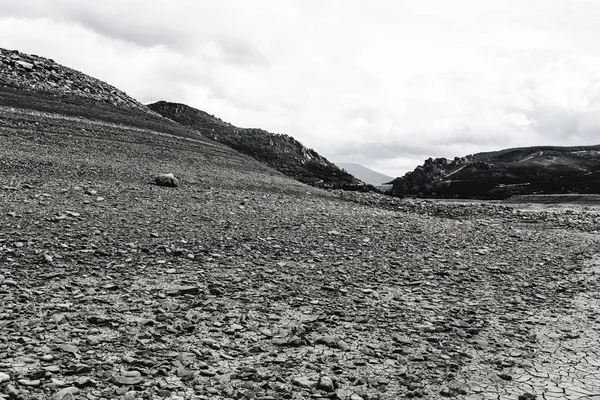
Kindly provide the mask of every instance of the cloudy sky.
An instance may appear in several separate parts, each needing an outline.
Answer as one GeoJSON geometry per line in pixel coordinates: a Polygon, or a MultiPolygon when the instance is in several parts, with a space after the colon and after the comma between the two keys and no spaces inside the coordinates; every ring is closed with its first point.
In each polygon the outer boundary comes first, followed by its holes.
{"type": "Polygon", "coordinates": [[[0,0],[0,47],[41,55],[111,83],[143,102],[162,100],[186,103],[242,127],[260,127],[273,132],[287,133],[333,161],[357,162],[396,177],[431,157],[452,157],[501,148],[542,144],[566,145],[600,144],[600,25],[600,0],[189,0],[0,0]]]}

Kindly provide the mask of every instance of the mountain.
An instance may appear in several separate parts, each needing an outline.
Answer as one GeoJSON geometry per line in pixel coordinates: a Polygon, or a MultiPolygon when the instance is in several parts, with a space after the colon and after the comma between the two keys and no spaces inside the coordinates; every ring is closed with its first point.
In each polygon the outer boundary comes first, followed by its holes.
{"type": "Polygon", "coordinates": [[[292,137],[284,134],[276,134],[260,129],[239,128],[205,112],[183,104],[160,101],[147,106],[152,110],[185,126],[193,128],[205,136],[250,156],[284,174],[304,183],[327,187],[340,187],[362,183],[349,173],[342,170],[312,149],[307,148],[292,137]]]}
{"type": "Polygon", "coordinates": [[[394,179],[391,194],[398,196],[411,195],[432,197],[457,198],[503,199],[515,195],[542,194],[566,194],[571,193],[594,194],[600,193],[600,145],[571,147],[542,146],[506,149],[500,151],[480,153],[450,160],[445,158],[429,159],[422,165],[402,177],[394,179]]]}
{"type": "Polygon", "coordinates": [[[338,162],[336,165],[351,174],[358,179],[364,182],[375,186],[379,186],[389,182],[393,180],[394,178],[378,172],[359,164],[355,163],[342,163],[338,162]]]}

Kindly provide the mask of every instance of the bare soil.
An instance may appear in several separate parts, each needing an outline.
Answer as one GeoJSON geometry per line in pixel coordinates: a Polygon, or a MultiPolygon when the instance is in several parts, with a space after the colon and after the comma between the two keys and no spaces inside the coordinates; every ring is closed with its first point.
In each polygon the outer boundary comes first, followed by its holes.
{"type": "Polygon", "coordinates": [[[152,116],[122,112],[112,106],[87,107],[87,100],[57,106],[52,98],[5,89],[15,99],[0,106],[0,399],[288,399],[325,398],[342,400],[455,397],[463,399],[600,398],[600,356],[598,346],[599,213],[593,209],[555,210],[489,203],[463,203],[403,200],[379,195],[323,191],[300,184],[229,149],[152,116]],[[182,186],[168,189],[151,184],[154,174],[173,172],[182,186]]]}

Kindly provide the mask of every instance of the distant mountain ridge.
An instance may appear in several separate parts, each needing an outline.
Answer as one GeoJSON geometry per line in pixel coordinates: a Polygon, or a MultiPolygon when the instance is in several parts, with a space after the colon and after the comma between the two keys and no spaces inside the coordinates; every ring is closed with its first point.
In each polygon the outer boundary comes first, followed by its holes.
{"type": "Polygon", "coordinates": [[[289,135],[271,133],[261,129],[243,128],[237,127],[203,111],[183,104],[161,101],[147,105],[150,109],[185,126],[198,130],[202,135],[217,141],[268,165],[278,171],[299,181],[317,186],[332,187],[340,187],[355,185],[362,183],[348,172],[344,171],[312,149],[307,148],[289,135]]]}
{"type": "Polygon", "coordinates": [[[411,195],[434,197],[457,198],[503,199],[515,195],[540,194],[566,194],[571,193],[594,194],[600,193],[600,145],[592,146],[561,147],[555,146],[541,146],[507,149],[499,151],[480,153],[450,160],[445,158],[427,159],[424,164],[401,177],[394,180],[391,194],[398,196],[411,195]]]}
{"type": "Polygon", "coordinates": [[[336,162],[336,165],[351,174],[358,179],[368,184],[376,186],[380,186],[387,183],[391,182],[394,178],[371,169],[360,164],[354,163],[340,162],[336,162]]]}

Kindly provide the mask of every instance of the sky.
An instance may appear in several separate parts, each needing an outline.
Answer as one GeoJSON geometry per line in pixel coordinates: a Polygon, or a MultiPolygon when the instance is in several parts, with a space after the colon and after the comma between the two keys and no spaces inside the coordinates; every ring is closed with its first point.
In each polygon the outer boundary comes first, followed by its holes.
{"type": "Polygon", "coordinates": [[[217,0],[0,0],[0,47],[41,55],[110,83],[143,103],[161,100],[183,103],[210,113],[238,126],[262,128],[277,133],[287,133],[333,162],[355,162],[392,176],[401,176],[430,157],[452,157],[518,146],[600,144],[600,23],[600,0],[217,0]]]}

